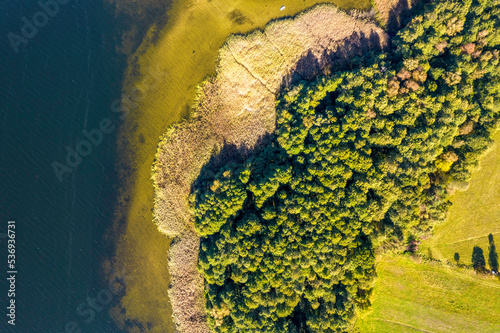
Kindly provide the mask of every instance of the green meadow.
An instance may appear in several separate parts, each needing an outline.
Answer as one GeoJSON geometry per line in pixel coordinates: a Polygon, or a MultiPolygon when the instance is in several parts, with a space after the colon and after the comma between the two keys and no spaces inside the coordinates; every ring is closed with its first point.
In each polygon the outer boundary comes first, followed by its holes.
{"type": "Polygon", "coordinates": [[[432,258],[454,262],[454,253],[459,253],[461,264],[471,265],[472,251],[474,246],[479,246],[483,249],[486,260],[488,256],[488,234],[493,234],[496,244],[500,244],[500,132],[496,132],[494,139],[495,142],[489,151],[481,159],[479,169],[473,174],[468,191],[458,192],[451,198],[452,203],[447,220],[435,228],[433,237],[424,241],[421,246],[421,252],[427,256],[431,254],[432,258]]]}
{"type": "Polygon", "coordinates": [[[500,331],[500,282],[494,277],[477,276],[472,270],[450,266],[445,266],[435,261],[428,262],[401,255],[387,255],[380,258],[377,267],[378,276],[375,287],[373,307],[371,311],[358,319],[356,329],[357,333],[412,332],[472,332],[491,333],[500,331]]]}

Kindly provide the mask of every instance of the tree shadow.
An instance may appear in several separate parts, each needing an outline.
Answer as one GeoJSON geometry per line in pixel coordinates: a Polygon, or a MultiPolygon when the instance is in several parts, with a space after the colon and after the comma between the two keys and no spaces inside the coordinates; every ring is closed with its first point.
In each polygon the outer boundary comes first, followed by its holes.
{"type": "Polygon", "coordinates": [[[407,24],[411,16],[412,11],[421,4],[422,0],[399,0],[395,6],[390,10],[387,24],[386,25],[386,30],[392,38],[397,32],[399,30],[407,24]]]}
{"type": "Polygon", "coordinates": [[[275,139],[275,135],[271,132],[270,134],[266,134],[259,138],[254,147],[249,147],[244,145],[238,146],[234,144],[227,144],[225,143],[220,151],[212,155],[210,159],[202,168],[198,177],[191,186],[191,193],[206,180],[210,179],[214,179],[216,175],[224,165],[231,163],[240,164],[244,163],[248,158],[250,156],[259,152],[271,142],[275,139]]]}
{"type": "Polygon", "coordinates": [[[355,32],[347,39],[343,41],[344,45],[334,51],[330,50],[325,50],[324,57],[331,69],[340,70],[352,69],[367,65],[371,63],[370,56],[379,53],[383,48],[381,40],[379,35],[373,31],[368,35],[363,32],[355,32]]]}
{"type": "Polygon", "coordinates": [[[315,54],[310,50],[299,59],[297,63],[289,74],[283,77],[280,88],[280,91],[289,87],[295,85],[301,81],[306,81],[311,82],[320,75],[327,75],[333,72],[352,69],[371,63],[371,57],[367,57],[367,54],[375,54],[382,51],[383,47],[379,34],[373,31],[369,34],[355,31],[352,35],[337,43],[333,49],[325,49],[321,54],[315,54]]]}
{"type": "Polygon", "coordinates": [[[482,248],[478,246],[474,246],[473,250],[472,259],[473,267],[476,272],[481,273],[485,273],[486,270],[485,265],[486,264],[482,248]]]}

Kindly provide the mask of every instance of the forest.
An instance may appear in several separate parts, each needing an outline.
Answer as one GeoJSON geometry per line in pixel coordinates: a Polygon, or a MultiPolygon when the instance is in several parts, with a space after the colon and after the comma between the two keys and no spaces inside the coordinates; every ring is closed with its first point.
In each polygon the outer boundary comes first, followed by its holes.
{"type": "Polygon", "coordinates": [[[234,161],[223,165],[216,171],[203,173],[195,184],[190,200],[196,220],[195,227],[201,238],[198,267],[205,280],[206,307],[211,331],[216,332],[344,332],[351,330],[357,314],[370,307],[376,273],[375,254],[376,249],[404,246],[430,232],[433,226],[444,220],[449,206],[448,195],[464,187],[478,164],[478,159],[491,143],[491,135],[498,127],[500,116],[500,0],[426,1],[414,14],[410,22],[393,37],[391,49],[354,60],[348,69],[290,87],[281,93],[276,108],[276,131],[268,141],[243,161],[234,161]]]}

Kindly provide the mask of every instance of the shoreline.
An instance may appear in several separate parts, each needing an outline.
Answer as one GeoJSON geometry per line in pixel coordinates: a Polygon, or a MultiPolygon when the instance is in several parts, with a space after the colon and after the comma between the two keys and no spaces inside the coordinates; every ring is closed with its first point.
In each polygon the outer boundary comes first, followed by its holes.
{"type": "Polygon", "coordinates": [[[221,49],[215,76],[203,82],[199,89],[197,102],[191,119],[171,127],[163,136],[159,145],[153,173],[156,191],[155,206],[155,221],[159,229],[173,239],[170,250],[169,269],[172,279],[170,293],[177,329],[181,332],[209,332],[205,314],[203,290],[204,282],[196,268],[199,248],[199,237],[194,230],[188,202],[191,186],[205,163],[225,146],[230,145],[249,151],[255,148],[260,138],[274,131],[276,96],[283,87],[297,80],[313,80],[319,73],[327,74],[330,67],[341,67],[349,63],[351,58],[368,50],[380,50],[387,46],[389,38],[383,30],[372,22],[358,20],[333,6],[324,4],[316,6],[292,18],[275,21],[268,24],[264,30],[258,30],[244,36],[238,35],[230,37],[221,49]]]}
{"type": "MultiPolygon", "coordinates": [[[[196,87],[206,77],[214,74],[215,63],[219,50],[229,35],[236,33],[242,34],[265,26],[269,20],[296,14],[321,1],[313,1],[306,5],[303,1],[295,0],[287,2],[286,11],[280,11],[281,2],[272,0],[264,7],[261,2],[254,0],[239,4],[224,0],[223,3],[205,2],[187,6],[190,1],[175,4],[169,13],[170,18],[163,30],[158,33],[153,26],[147,37],[130,60],[123,89],[124,94],[135,88],[143,86],[143,76],[152,73],[160,77],[157,87],[146,92],[143,99],[120,128],[118,150],[124,152],[118,166],[121,173],[122,186],[119,195],[119,201],[115,213],[115,225],[110,232],[117,235],[118,240],[115,245],[115,256],[109,260],[109,270],[133,275],[134,279],[128,282],[126,292],[116,307],[111,310],[112,316],[118,324],[132,332],[139,332],[141,327],[149,332],[174,332],[169,297],[167,292],[170,282],[167,262],[170,240],[157,230],[156,226],[151,222],[154,197],[154,191],[151,185],[151,168],[158,145],[158,139],[170,125],[177,123],[190,114],[192,101],[196,94],[196,87]],[[192,22],[204,22],[197,25],[192,22]]],[[[351,8],[355,1],[347,0],[332,1],[346,8],[351,8]]],[[[369,1],[364,1],[362,7],[369,8],[369,1]]]]}

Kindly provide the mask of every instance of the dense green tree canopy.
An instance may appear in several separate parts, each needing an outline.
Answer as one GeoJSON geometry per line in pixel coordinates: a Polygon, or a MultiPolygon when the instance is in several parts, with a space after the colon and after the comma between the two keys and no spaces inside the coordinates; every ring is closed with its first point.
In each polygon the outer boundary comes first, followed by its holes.
{"type": "Polygon", "coordinates": [[[486,271],[485,264],[486,264],[485,259],[482,248],[478,247],[479,246],[474,246],[472,256],[472,261],[474,270],[478,272],[483,273],[486,271]]]}
{"type": "Polygon", "coordinates": [[[374,248],[389,239],[404,239],[418,237],[444,218],[448,206],[447,195],[468,179],[477,162],[478,156],[489,146],[491,133],[497,128],[500,109],[499,53],[500,37],[500,0],[434,1],[426,4],[410,23],[394,37],[390,51],[359,60],[353,69],[299,84],[282,93],[277,104],[277,129],[271,141],[243,162],[224,165],[216,173],[199,179],[192,196],[197,231],[202,236],[199,267],[206,281],[206,299],[211,329],[215,332],[341,332],[349,330],[359,309],[369,306],[375,274],[374,248]]]}

